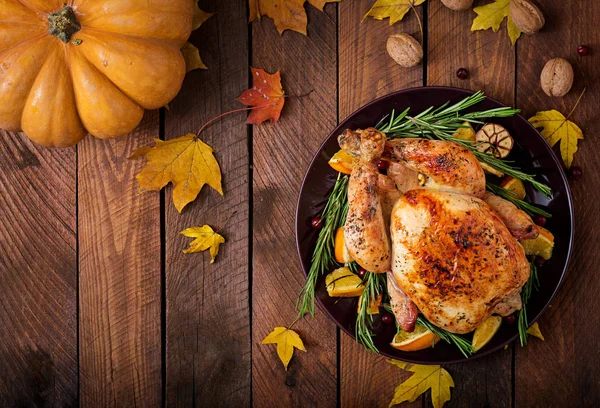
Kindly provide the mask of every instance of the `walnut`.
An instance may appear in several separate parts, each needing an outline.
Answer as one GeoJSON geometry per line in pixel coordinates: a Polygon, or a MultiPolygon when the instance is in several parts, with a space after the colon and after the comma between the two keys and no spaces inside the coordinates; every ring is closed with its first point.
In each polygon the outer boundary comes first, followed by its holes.
{"type": "Polygon", "coordinates": [[[470,9],[473,3],[473,0],[441,0],[444,5],[449,8],[453,10],[460,11],[462,11],[470,9]]]}
{"type": "Polygon", "coordinates": [[[395,62],[404,67],[412,67],[419,64],[423,57],[423,50],[421,44],[416,39],[409,35],[404,33],[400,34],[394,34],[389,37],[387,41],[386,48],[389,55],[393,58],[395,62]]]}
{"type": "Polygon", "coordinates": [[[548,96],[554,96],[561,97],[567,94],[570,90],[572,86],[574,78],[574,74],[573,69],[570,63],[564,59],[560,58],[556,58],[548,61],[541,72],[540,83],[543,90],[548,96]]]}
{"type": "Polygon", "coordinates": [[[511,0],[510,5],[510,16],[514,23],[523,33],[531,35],[536,33],[541,30],[545,23],[545,20],[543,15],[539,8],[528,0],[511,0]]]}

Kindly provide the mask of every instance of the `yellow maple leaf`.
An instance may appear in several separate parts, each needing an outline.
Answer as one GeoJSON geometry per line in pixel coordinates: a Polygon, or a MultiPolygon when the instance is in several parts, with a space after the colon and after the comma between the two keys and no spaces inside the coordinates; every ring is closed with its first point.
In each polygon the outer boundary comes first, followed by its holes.
{"type": "MultiPolygon", "coordinates": [[[[250,17],[249,20],[251,22],[259,19],[263,16],[270,17],[274,22],[277,29],[280,34],[289,29],[300,33],[306,35],[307,21],[307,17],[304,5],[307,0],[253,0],[249,0],[250,17]]],[[[336,2],[340,0],[308,0],[310,4],[322,11],[325,4],[331,2],[336,2]]]]}
{"type": "Polygon", "coordinates": [[[531,335],[540,339],[543,341],[545,341],[545,340],[540,330],[538,323],[536,322],[528,328],[526,332],[530,335],[531,335]]]}
{"type": "Polygon", "coordinates": [[[413,402],[428,389],[431,389],[431,397],[434,408],[441,408],[451,397],[450,388],[454,387],[454,383],[452,378],[448,372],[440,366],[432,365],[424,365],[410,364],[395,360],[388,360],[391,364],[395,365],[404,370],[415,373],[405,381],[396,387],[393,399],[390,403],[389,407],[399,404],[406,401],[413,402]]]}
{"type": "Polygon", "coordinates": [[[406,14],[412,7],[417,6],[425,2],[425,0],[377,0],[368,12],[364,15],[363,20],[369,17],[379,20],[382,20],[386,18],[390,18],[390,25],[392,25],[399,21],[401,21],[406,14]]]}
{"type": "Polygon", "coordinates": [[[146,158],[147,162],[145,166],[137,176],[141,191],[158,191],[164,187],[170,182],[174,185],[173,194],[173,202],[179,213],[189,203],[195,200],[204,185],[207,184],[223,196],[220,167],[213,154],[213,149],[194,134],[190,134],[172,140],[166,141],[155,139],[156,146],[146,146],[136,150],[129,159],[146,158]]]}
{"type": "MultiPolygon", "coordinates": [[[[201,59],[198,48],[189,42],[187,42],[181,50],[183,56],[186,63],[186,73],[196,69],[208,69],[201,59]]],[[[197,4],[199,0],[195,0],[193,23],[193,30],[197,29],[208,19],[215,14],[202,11],[197,4]]]]}
{"type": "Polygon", "coordinates": [[[546,140],[551,147],[560,141],[560,148],[561,156],[567,168],[570,168],[573,160],[573,156],[578,148],[577,144],[579,139],[583,139],[583,133],[581,129],[562,114],[555,110],[537,112],[536,115],[530,118],[529,121],[534,127],[541,129],[541,134],[546,140]]]}
{"type": "Polygon", "coordinates": [[[220,244],[226,243],[224,237],[217,233],[209,225],[205,225],[200,227],[195,227],[187,228],[179,233],[183,235],[194,239],[189,245],[187,249],[183,250],[184,253],[193,253],[205,251],[210,248],[211,264],[215,262],[215,259],[218,254],[220,244]]]}
{"type": "Polygon", "coordinates": [[[277,344],[277,353],[286,370],[292,357],[294,351],[294,347],[302,351],[306,351],[299,335],[294,331],[285,327],[276,327],[273,331],[262,340],[262,344],[277,344]]]}
{"type": "Polygon", "coordinates": [[[484,6],[476,7],[473,10],[477,15],[472,24],[471,31],[492,29],[496,33],[500,28],[501,24],[506,17],[507,19],[507,31],[512,44],[514,45],[520,36],[521,32],[514,23],[510,17],[509,7],[510,5],[510,0],[496,0],[493,2],[484,6]]]}

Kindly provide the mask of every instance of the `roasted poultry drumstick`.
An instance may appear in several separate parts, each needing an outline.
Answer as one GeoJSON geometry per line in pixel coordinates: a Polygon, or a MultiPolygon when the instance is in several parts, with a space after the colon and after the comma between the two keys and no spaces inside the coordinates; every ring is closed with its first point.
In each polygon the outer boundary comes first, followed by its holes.
{"type": "Polygon", "coordinates": [[[388,289],[396,319],[402,330],[413,331],[418,311],[435,325],[456,333],[466,333],[472,331],[493,313],[506,315],[521,308],[519,292],[529,277],[529,264],[523,249],[516,239],[537,237],[537,229],[529,216],[509,202],[486,192],[484,173],[474,155],[467,149],[451,142],[416,139],[401,139],[387,141],[385,135],[373,128],[356,131],[347,131],[338,138],[340,147],[358,159],[352,171],[349,183],[349,210],[344,232],[346,246],[353,259],[365,269],[377,273],[388,273],[388,289]],[[387,177],[379,173],[377,163],[382,157],[392,163],[387,177]],[[395,184],[399,191],[396,195],[390,188],[390,182],[395,184]],[[396,201],[389,215],[390,200],[396,201]]]}

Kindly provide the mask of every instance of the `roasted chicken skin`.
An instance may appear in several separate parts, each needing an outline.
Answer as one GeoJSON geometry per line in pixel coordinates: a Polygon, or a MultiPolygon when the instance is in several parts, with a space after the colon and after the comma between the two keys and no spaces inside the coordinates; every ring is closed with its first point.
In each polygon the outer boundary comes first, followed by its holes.
{"type": "Polygon", "coordinates": [[[487,191],[483,198],[486,203],[498,214],[514,237],[518,239],[531,239],[535,238],[539,235],[539,231],[534,222],[528,214],[518,208],[512,203],[500,197],[488,192],[487,191]]]}
{"type": "Polygon", "coordinates": [[[529,277],[529,264],[522,248],[496,213],[489,205],[474,196],[426,189],[407,191],[394,206],[391,224],[392,252],[392,271],[400,288],[405,292],[429,321],[438,326],[455,333],[466,333],[473,330],[492,314],[497,306],[519,291],[529,277]]]}

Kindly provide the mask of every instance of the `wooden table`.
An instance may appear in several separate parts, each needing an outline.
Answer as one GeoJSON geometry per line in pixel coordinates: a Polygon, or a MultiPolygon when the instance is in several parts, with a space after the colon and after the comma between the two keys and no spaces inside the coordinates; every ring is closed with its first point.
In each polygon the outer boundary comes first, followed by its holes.
{"type": "MultiPolygon", "coordinates": [[[[531,407],[600,406],[599,295],[600,164],[598,150],[600,55],[600,4],[596,2],[545,0],[542,5],[548,23],[541,34],[521,38],[512,48],[505,32],[469,32],[474,12],[453,12],[434,0],[417,9],[424,22],[426,57],[420,66],[403,70],[386,55],[385,42],[388,35],[405,31],[419,37],[415,16],[390,28],[387,21],[360,21],[374,0],[348,0],[326,6],[324,14],[308,6],[308,37],[289,31],[280,37],[269,19],[249,26],[246,0],[205,0],[200,7],[218,13],[192,35],[210,69],[189,74],[180,94],[170,105],[170,111],[149,112],[140,128],[127,138],[106,142],[87,137],[78,147],[60,150],[41,149],[19,134],[3,133],[0,153],[0,406],[91,407],[219,406],[384,407],[390,402],[394,389],[407,375],[375,354],[369,353],[342,332],[321,312],[296,324],[309,352],[297,353],[286,373],[273,348],[259,343],[275,326],[288,324],[295,318],[294,304],[304,280],[295,249],[294,210],[302,177],[314,152],[336,123],[367,102],[395,90],[425,85],[446,85],[481,90],[507,104],[522,108],[527,117],[538,110],[555,109],[568,113],[585,84],[589,89],[572,117],[587,134],[574,161],[584,169],[584,179],[572,183],[577,215],[577,236],[573,260],[565,284],[540,323],[546,342],[533,339],[525,349],[515,345],[488,357],[448,368],[456,383],[449,406],[531,407]],[[143,164],[127,160],[131,152],[156,138],[171,139],[192,131],[217,114],[240,106],[234,99],[250,84],[249,65],[280,72],[288,95],[311,93],[308,97],[288,99],[279,123],[247,128],[243,112],[223,118],[204,133],[203,139],[215,148],[224,176],[225,198],[207,188],[180,216],[170,200],[171,187],[160,193],[139,193],[135,177],[143,164]],[[546,98],[537,82],[545,60],[559,56],[571,60],[576,71],[576,86],[566,98],[546,98]],[[206,254],[181,254],[188,241],[178,233],[187,227],[207,223],[222,229],[227,241],[213,266],[206,254]],[[591,56],[578,57],[575,50],[580,43],[592,47],[591,56]],[[454,74],[460,66],[469,69],[469,79],[461,81],[454,74]]],[[[411,405],[430,406],[428,395],[411,405]]]]}

